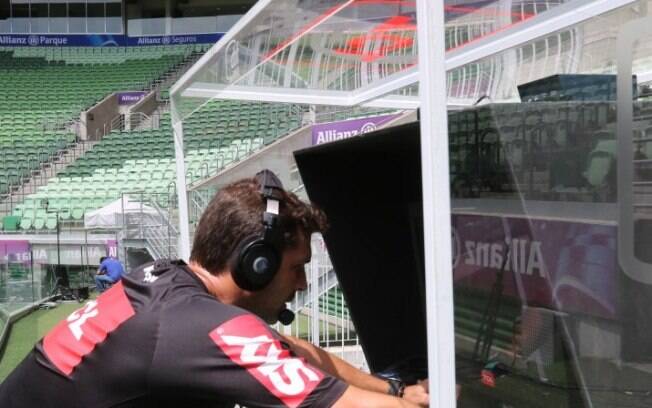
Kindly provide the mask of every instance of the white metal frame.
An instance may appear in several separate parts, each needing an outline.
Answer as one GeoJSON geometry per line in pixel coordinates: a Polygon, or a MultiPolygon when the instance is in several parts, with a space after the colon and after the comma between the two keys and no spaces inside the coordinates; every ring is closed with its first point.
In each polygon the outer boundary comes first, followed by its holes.
{"type": "Polygon", "coordinates": [[[420,117],[423,205],[424,253],[425,266],[428,369],[430,380],[430,408],[454,407],[456,403],[455,380],[455,353],[451,240],[451,226],[449,157],[447,114],[447,106],[444,30],[444,0],[417,0],[418,41],[421,52],[419,53],[421,118],[420,117]]]}

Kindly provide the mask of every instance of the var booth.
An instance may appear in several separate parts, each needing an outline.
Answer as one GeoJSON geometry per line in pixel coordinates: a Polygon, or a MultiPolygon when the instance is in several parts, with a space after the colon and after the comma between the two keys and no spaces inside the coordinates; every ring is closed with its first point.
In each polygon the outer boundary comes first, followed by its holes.
{"type": "MultiPolygon", "coordinates": [[[[514,174],[494,162],[493,175],[500,173],[504,183],[495,189],[516,192],[499,200],[473,188],[454,188],[463,176],[461,170],[451,176],[456,360],[457,381],[463,388],[458,406],[479,407],[507,406],[554,407],[607,406],[621,398],[633,382],[642,384],[652,378],[646,371],[628,370],[613,363],[614,356],[626,356],[626,346],[636,339],[619,319],[626,302],[617,300],[623,278],[608,247],[595,246],[615,237],[616,229],[600,220],[579,223],[561,210],[554,214],[530,214],[538,200],[526,201],[519,195],[514,174]],[[594,247],[580,251],[584,257],[577,256],[580,243],[591,239],[594,247]]],[[[310,199],[326,212],[331,227],[323,236],[371,371],[402,378],[409,382],[427,376],[427,362],[421,172],[419,123],[412,123],[297,151],[294,156],[310,199]]],[[[635,393],[630,395],[635,407],[645,398],[635,393]]]]}

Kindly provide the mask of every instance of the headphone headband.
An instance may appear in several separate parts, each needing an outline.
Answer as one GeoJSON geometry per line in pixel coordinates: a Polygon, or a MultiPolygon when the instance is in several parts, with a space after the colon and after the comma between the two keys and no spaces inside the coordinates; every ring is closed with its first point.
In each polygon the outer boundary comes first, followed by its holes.
{"type": "Polygon", "coordinates": [[[264,229],[263,233],[246,239],[240,243],[238,252],[237,261],[233,275],[237,284],[245,290],[259,290],[268,285],[279,269],[281,260],[282,234],[280,230],[280,202],[283,197],[283,187],[281,182],[275,174],[266,168],[255,175],[255,179],[260,186],[260,192],[265,202],[265,207],[262,217],[262,222],[264,229]]]}
{"type": "Polygon", "coordinates": [[[282,196],[283,187],[282,183],[278,177],[271,171],[266,168],[255,175],[255,179],[260,186],[260,191],[263,197],[276,199],[278,202],[282,196]]]}
{"type": "Polygon", "coordinates": [[[282,197],[283,185],[279,178],[271,170],[265,169],[256,174],[255,177],[260,186],[260,192],[265,200],[265,208],[262,221],[265,228],[263,235],[263,241],[272,245],[278,248],[280,245],[281,234],[279,230],[279,226],[280,202],[282,197]]]}

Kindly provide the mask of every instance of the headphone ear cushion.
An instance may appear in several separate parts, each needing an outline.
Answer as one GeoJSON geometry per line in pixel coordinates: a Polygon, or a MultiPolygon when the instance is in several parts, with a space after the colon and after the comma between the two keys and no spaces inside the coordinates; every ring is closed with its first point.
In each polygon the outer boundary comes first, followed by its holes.
{"type": "Polygon", "coordinates": [[[244,290],[253,291],[261,290],[269,284],[279,269],[281,260],[277,250],[272,246],[266,243],[261,238],[248,243],[239,253],[238,261],[232,275],[237,285],[244,290]]]}

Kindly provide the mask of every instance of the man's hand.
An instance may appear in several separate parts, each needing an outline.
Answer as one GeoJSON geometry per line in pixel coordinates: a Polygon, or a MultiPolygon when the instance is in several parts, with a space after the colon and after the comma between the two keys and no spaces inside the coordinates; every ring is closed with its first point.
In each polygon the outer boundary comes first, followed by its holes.
{"type": "Polygon", "coordinates": [[[409,401],[422,407],[428,407],[429,403],[429,386],[428,379],[423,380],[419,380],[417,384],[405,387],[403,397],[404,399],[409,401]]]}
{"type": "Polygon", "coordinates": [[[305,341],[292,336],[282,336],[295,354],[303,358],[311,365],[349,384],[348,389],[332,408],[389,408],[400,407],[405,408],[428,407],[429,401],[427,380],[422,380],[418,384],[404,388],[403,398],[394,397],[387,393],[389,385],[386,380],[365,373],[339,358],[305,341]]]}

